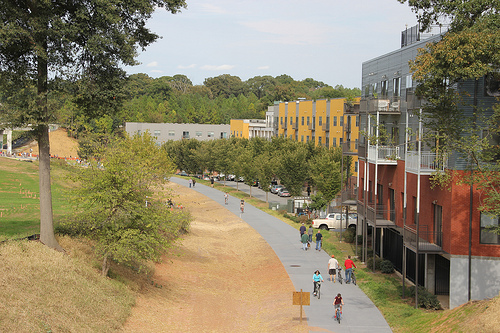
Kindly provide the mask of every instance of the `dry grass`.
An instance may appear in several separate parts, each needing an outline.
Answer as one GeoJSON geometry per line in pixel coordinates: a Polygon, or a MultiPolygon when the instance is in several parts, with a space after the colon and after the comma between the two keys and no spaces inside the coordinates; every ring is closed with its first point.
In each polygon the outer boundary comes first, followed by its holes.
{"type": "Polygon", "coordinates": [[[83,261],[87,256],[85,252],[91,251],[88,245],[61,238],[60,243],[70,250],[69,255],[56,252],[37,242],[17,241],[6,242],[0,246],[0,304],[0,331],[5,332],[107,332],[119,330],[129,314],[134,302],[133,294],[120,283],[100,276],[96,270],[83,261]]]}

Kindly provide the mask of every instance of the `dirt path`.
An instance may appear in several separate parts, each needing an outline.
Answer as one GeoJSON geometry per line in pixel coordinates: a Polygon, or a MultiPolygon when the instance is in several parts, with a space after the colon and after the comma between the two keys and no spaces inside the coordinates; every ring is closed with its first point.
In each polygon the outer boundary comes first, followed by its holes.
{"type": "Polygon", "coordinates": [[[157,265],[154,282],[162,287],[149,286],[141,292],[130,317],[124,326],[124,332],[308,332],[306,321],[300,324],[299,318],[299,307],[291,305],[293,286],[283,266],[273,251],[257,232],[232,213],[199,193],[175,184],[170,185],[179,196],[175,201],[183,203],[190,211],[194,219],[190,233],[184,237],[170,254],[165,258],[163,263],[157,265]]]}

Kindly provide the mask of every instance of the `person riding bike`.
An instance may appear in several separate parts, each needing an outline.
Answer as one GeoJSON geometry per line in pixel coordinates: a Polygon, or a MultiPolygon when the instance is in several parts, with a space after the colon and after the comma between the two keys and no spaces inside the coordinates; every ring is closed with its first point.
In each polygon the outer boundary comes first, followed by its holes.
{"type": "Polygon", "coordinates": [[[333,303],[335,310],[335,318],[337,318],[337,314],[339,310],[341,314],[342,312],[342,305],[344,305],[344,303],[342,297],[340,293],[338,293],[338,294],[335,298],[333,302],[333,303]]]}
{"type": "Polygon", "coordinates": [[[224,195],[225,201],[226,206],[228,203],[228,194],[227,191],[224,195]]]}
{"type": "Polygon", "coordinates": [[[314,296],[316,296],[317,292],[317,287],[319,283],[324,281],[319,271],[320,270],[316,270],[313,276],[313,284],[314,296]]]}
{"type": "Polygon", "coordinates": [[[240,203],[240,208],[242,214],[244,211],[245,203],[246,202],[242,199],[240,203]]]}

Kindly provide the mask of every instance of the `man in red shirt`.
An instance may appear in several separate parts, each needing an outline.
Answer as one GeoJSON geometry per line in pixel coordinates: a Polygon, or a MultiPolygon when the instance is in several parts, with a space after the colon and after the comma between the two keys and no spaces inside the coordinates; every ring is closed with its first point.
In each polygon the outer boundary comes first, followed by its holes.
{"type": "Polygon", "coordinates": [[[349,254],[348,259],[345,260],[345,275],[346,283],[350,283],[351,279],[352,268],[353,266],[356,268],[357,268],[353,261],[352,262],[351,258],[349,254]]]}

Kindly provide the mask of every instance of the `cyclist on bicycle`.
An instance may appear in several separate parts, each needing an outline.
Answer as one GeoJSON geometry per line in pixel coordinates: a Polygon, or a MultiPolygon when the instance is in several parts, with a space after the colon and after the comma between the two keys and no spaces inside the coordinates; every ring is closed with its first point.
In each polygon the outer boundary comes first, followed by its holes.
{"type": "Polygon", "coordinates": [[[313,275],[313,284],[314,296],[316,296],[317,292],[317,287],[319,283],[324,281],[319,271],[320,270],[316,270],[314,274],[313,275]]]}
{"type": "Polygon", "coordinates": [[[228,202],[228,195],[227,191],[224,195],[225,203],[227,206],[228,202]]]}
{"type": "Polygon", "coordinates": [[[242,199],[240,203],[240,208],[242,214],[244,211],[245,203],[243,199],[242,199]]]}
{"type": "Polygon", "coordinates": [[[338,293],[338,294],[335,298],[333,302],[333,303],[335,310],[335,318],[337,318],[337,313],[339,310],[341,314],[342,312],[342,305],[344,305],[344,303],[342,297],[340,293],[338,293]]]}

